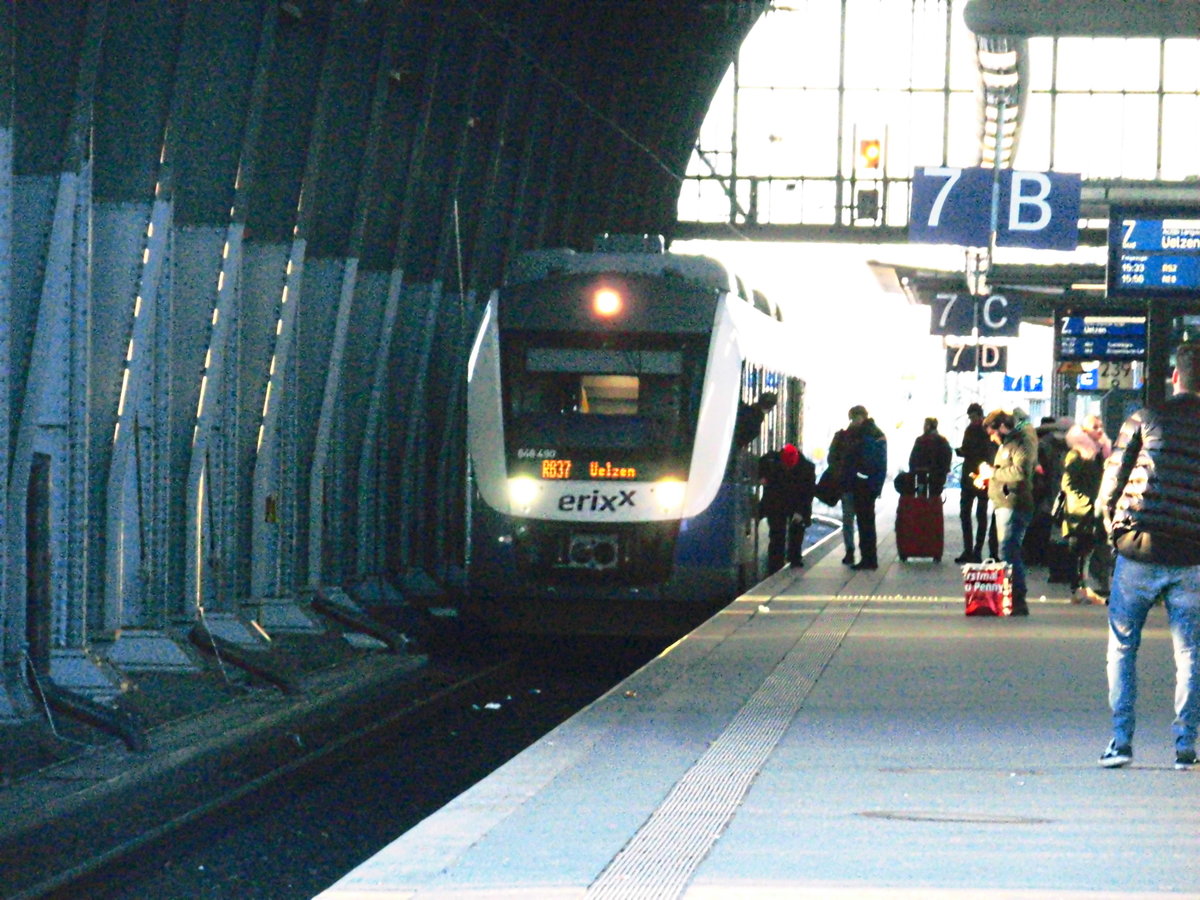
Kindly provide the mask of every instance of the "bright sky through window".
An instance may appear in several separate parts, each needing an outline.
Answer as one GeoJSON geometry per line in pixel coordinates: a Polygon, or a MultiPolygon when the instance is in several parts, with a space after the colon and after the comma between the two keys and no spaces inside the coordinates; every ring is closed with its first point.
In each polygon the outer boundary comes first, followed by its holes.
{"type": "MultiPolygon", "coordinates": [[[[975,39],[961,19],[965,1],[845,0],[845,34],[839,0],[788,0],[761,16],[712,101],[680,195],[679,220],[731,224],[730,242],[676,244],[672,249],[727,258],[801,323],[797,351],[811,360],[807,446],[819,458],[848,406],[863,401],[905,451],[925,415],[939,416],[951,435],[966,401],[963,385],[945,378],[942,341],[929,335],[928,310],[882,292],[864,263],[870,258],[962,271],[966,250],[952,246],[757,244],[737,240],[738,224],[851,226],[855,223],[856,156],[863,140],[879,140],[882,155],[876,181],[865,182],[881,196],[878,225],[907,226],[909,180],[918,165],[974,166],[980,159],[979,71],[975,39]]],[[[1200,40],[1034,38],[1026,44],[1029,82],[1014,167],[1032,171],[1078,172],[1086,179],[1180,181],[1200,177],[1200,156],[1194,149],[1200,114],[1200,40]]],[[[1050,328],[1022,325],[1021,338],[1010,346],[1009,372],[1045,370],[1052,356],[1050,328]]],[[[1073,253],[1004,250],[997,262],[1104,262],[1103,248],[1081,248],[1073,253]]],[[[979,396],[989,408],[1010,396],[979,396]]]]}

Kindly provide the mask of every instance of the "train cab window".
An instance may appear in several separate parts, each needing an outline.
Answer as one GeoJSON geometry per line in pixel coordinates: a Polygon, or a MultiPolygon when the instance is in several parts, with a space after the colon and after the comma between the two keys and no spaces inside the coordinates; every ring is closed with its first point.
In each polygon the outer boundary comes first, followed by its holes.
{"type": "Polygon", "coordinates": [[[688,365],[684,349],[623,349],[584,347],[523,346],[507,357],[505,384],[512,425],[510,436],[521,433],[520,445],[639,447],[673,449],[690,429],[683,417],[693,417],[689,400],[696,369],[688,365]]]}
{"type": "Polygon", "coordinates": [[[580,391],[582,398],[580,411],[588,414],[601,415],[639,415],[639,378],[634,375],[583,375],[580,379],[580,391]]]}

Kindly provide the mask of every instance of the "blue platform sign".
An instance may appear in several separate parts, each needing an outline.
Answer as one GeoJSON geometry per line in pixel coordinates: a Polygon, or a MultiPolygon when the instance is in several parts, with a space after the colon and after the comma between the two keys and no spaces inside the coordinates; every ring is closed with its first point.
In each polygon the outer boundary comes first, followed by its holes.
{"type": "Polygon", "coordinates": [[[1007,336],[1016,337],[1019,333],[1022,304],[1017,291],[1004,294],[991,294],[986,297],[974,297],[964,292],[948,291],[936,293],[930,302],[931,316],[930,333],[934,335],[953,336],[968,336],[977,328],[979,335],[987,337],[1007,336]]]}
{"type": "Polygon", "coordinates": [[[1042,393],[1044,389],[1044,377],[1040,375],[1036,376],[1030,375],[1009,375],[1005,374],[1003,390],[1007,392],[1032,393],[1042,393]]]}
{"type": "MultiPolygon", "coordinates": [[[[1070,250],[1077,248],[1081,177],[1077,174],[1026,172],[1007,169],[999,171],[996,228],[996,246],[1070,250]]],[[[955,244],[982,247],[990,243],[994,171],[988,168],[918,167],[914,174],[908,238],[910,242],[955,244]]]]}

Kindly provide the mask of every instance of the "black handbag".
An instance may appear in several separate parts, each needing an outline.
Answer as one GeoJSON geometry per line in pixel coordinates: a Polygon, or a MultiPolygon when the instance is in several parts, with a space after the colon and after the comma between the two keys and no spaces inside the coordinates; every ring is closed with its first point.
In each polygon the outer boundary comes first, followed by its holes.
{"type": "Polygon", "coordinates": [[[828,506],[833,506],[841,500],[842,494],[840,471],[832,467],[828,467],[822,474],[816,485],[814,493],[817,499],[822,503],[828,506]]]}

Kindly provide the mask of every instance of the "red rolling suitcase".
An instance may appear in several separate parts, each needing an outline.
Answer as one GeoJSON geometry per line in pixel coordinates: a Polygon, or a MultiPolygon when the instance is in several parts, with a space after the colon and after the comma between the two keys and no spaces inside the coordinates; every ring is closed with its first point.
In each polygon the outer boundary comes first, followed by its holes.
{"type": "Polygon", "coordinates": [[[943,499],[941,495],[928,496],[922,480],[919,476],[915,494],[902,494],[899,499],[895,531],[898,554],[901,561],[906,561],[910,557],[928,557],[940,563],[944,547],[943,499]]]}
{"type": "Polygon", "coordinates": [[[895,532],[898,554],[901,561],[905,561],[910,557],[929,557],[940,563],[944,547],[943,505],[941,496],[929,497],[909,496],[900,496],[895,532]]]}

